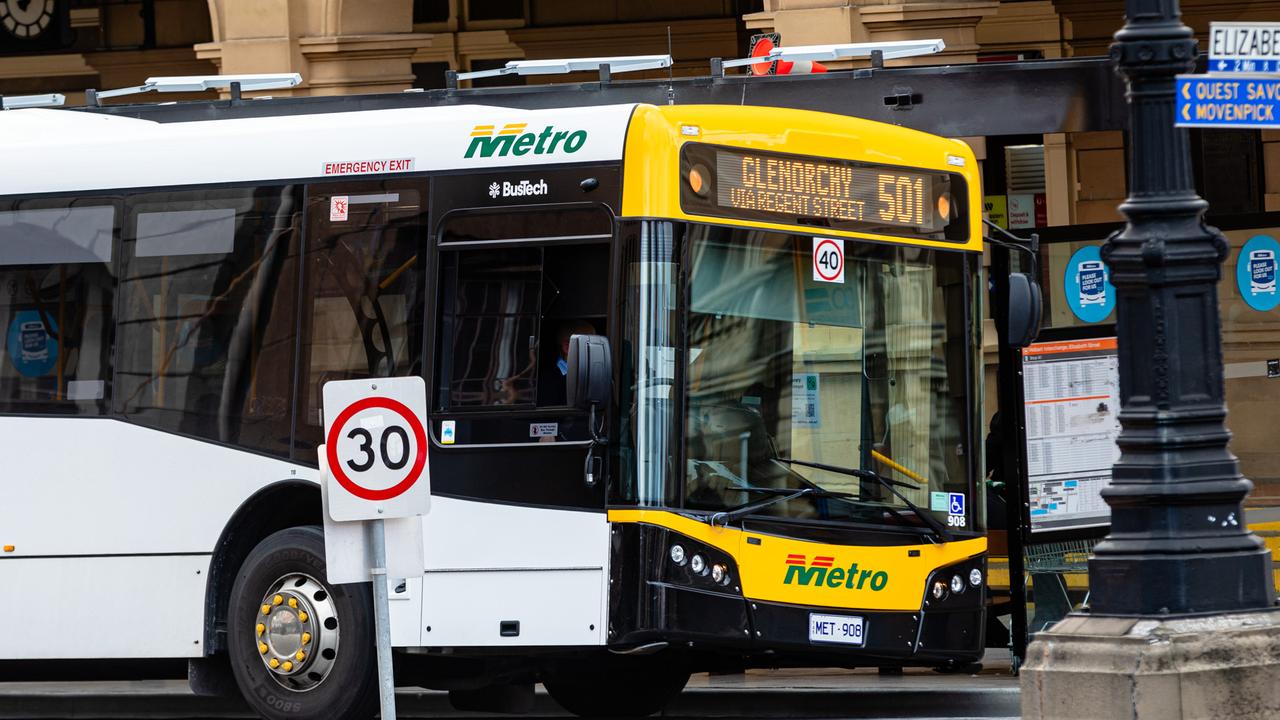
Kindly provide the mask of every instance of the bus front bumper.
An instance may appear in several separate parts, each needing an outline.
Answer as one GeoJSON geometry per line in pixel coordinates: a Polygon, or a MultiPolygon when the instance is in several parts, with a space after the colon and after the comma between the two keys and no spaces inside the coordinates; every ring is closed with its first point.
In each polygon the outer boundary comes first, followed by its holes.
{"type": "Polygon", "coordinates": [[[844,660],[839,664],[862,665],[928,665],[961,664],[978,660],[983,656],[985,614],[982,607],[906,612],[829,609],[748,601],[755,646],[769,648],[778,654],[798,660],[810,655],[828,657],[835,655],[844,660]],[[843,618],[862,621],[862,643],[814,639],[811,635],[812,622],[831,618],[843,618]]]}

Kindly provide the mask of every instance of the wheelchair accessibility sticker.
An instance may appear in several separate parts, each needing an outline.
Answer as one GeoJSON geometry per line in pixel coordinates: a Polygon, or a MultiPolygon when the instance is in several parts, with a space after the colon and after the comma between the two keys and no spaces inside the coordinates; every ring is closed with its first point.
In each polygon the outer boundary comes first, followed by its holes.
{"type": "Polygon", "coordinates": [[[948,499],[947,510],[948,512],[947,525],[953,527],[962,527],[966,524],[965,517],[965,495],[962,493],[948,493],[948,499]]]}

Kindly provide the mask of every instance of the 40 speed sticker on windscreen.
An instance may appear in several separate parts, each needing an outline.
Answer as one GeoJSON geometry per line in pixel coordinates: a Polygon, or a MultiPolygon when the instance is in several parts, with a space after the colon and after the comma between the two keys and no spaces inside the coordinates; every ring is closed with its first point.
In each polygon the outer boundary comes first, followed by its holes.
{"type": "Polygon", "coordinates": [[[813,280],[820,282],[836,283],[843,284],[845,272],[844,244],[842,240],[828,238],[814,237],[813,242],[813,280]]]}

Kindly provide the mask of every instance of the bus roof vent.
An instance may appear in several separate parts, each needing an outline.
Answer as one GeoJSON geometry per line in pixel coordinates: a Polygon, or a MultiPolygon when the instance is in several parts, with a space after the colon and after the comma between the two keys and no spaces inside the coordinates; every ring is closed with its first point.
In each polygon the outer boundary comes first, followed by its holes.
{"type": "Polygon", "coordinates": [[[165,76],[148,78],[143,85],[102,91],[88,90],[86,94],[86,104],[97,107],[101,99],[151,92],[197,92],[214,89],[227,89],[231,90],[233,100],[239,100],[239,92],[289,88],[295,87],[303,81],[299,73],[268,73],[262,74],[220,75],[202,76],[165,76]]]}
{"type": "Polygon", "coordinates": [[[8,110],[25,108],[62,106],[65,102],[65,96],[57,93],[19,96],[0,97],[0,109],[8,110]]]}
{"type": "Polygon", "coordinates": [[[773,47],[766,55],[722,61],[721,67],[727,68],[751,65],[779,60],[794,61],[804,60],[815,61],[831,61],[863,57],[874,57],[874,53],[880,53],[880,57],[885,60],[938,53],[945,49],[945,42],[941,39],[893,41],[783,47],[773,47]]]}
{"type": "Polygon", "coordinates": [[[671,54],[557,59],[527,60],[508,61],[504,67],[488,70],[457,73],[456,80],[466,80],[505,75],[543,75],[587,71],[601,72],[603,77],[606,66],[609,74],[671,67],[673,61],[671,54]]]}

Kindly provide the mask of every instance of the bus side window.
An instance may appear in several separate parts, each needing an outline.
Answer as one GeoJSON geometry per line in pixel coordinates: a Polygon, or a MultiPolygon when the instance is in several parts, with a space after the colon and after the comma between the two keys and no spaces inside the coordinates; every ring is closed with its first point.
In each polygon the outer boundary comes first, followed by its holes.
{"type": "Polygon", "coordinates": [[[606,334],[609,276],[609,244],[603,241],[583,242],[578,238],[610,238],[609,218],[596,209],[541,212],[519,211],[446,220],[441,251],[438,409],[454,410],[490,407],[534,409],[566,406],[567,342],[572,334],[606,334]]]}
{"type": "Polygon", "coordinates": [[[328,381],[421,374],[424,255],[421,251],[426,220],[425,182],[418,180],[327,183],[308,187],[304,293],[302,304],[300,375],[303,384],[298,399],[295,458],[306,461],[315,460],[315,449],[322,441],[322,386],[328,381]]]}
{"type": "Polygon", "coordinates": [[[572,334],[606,335],[609,269],[609,246],[605,244],[588,245],[556,245],[545,248],[544,284],[541,337],[541,361],[546,370],[541,376],[538,391],[538,405],[543,408],[566,405],[566,385],[568,341],[572,334]]]}
{"type": "Polygon", "coordinates": [[[117,350],[116,410],[136,422],[175,432],[248,447],[285,457],[289,455],[295,322],[297,262],[298,187],[288,186],[189,192],[147,193],[130,197],[123,235],[117,350]]]}
{"type": "Polygon", "coordinates": [[[456,291],[442,300],[453,335],[446,351],[445,365],[451,369],[448,394],[450,407],[493,406],[533,406],[538,379],[537,352],[538,306],[541,276],[542,252],[540,248],[502,248],[444,254],[443,271],[454,275],[447,284],[456,291]]]}
{"type": "Polygon", "coordinates": [[[17,413],[103,414],[106,410],[111,381],[111,334],[115,274],[112,266],[117,210],[112,198],[87,198],[71,201],[22,200],[0,205],[0,331],[5,350],[0,355],[0,410],[17,413]]]}

